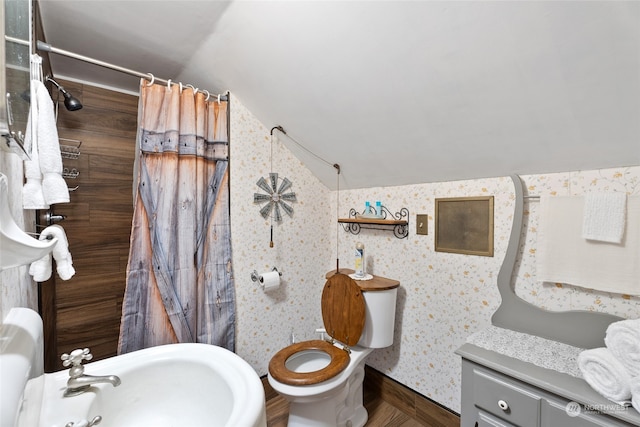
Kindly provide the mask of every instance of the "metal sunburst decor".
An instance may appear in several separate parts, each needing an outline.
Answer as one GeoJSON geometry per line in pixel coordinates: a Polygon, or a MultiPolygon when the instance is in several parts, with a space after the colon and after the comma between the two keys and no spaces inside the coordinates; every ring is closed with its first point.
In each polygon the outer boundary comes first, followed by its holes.
{"type": "Polygon", "coordinates": [[[282,178],[278,186],[278,173],[269,173],[268,179],[261,177],[256,183],[258,187],[268,194],[254,193],[254,203],[265,204],[260,210],[261,216],[265,219],[271,216],[272,219],[279,223],[283,220],[281,211],[284,211],[290,218],[293,214],[294,210],[292,206],[285,202],[297,202],[296,195],[293,191],[284,193],[292,187],[292,182],[286,178],[282,178]]]}

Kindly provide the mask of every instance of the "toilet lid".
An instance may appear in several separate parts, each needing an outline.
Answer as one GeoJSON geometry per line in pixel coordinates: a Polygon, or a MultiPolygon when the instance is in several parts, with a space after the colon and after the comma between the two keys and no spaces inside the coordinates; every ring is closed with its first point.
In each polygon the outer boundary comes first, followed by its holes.
{"type": "Polygon", "coordinates": [[[337,273],[329,278],[324,287],[322,295],[321,306],[324,325],[327,333],[333,338],[349,346],[355,345],[359,340],[363,330],[365,321],[365,304],[361,289],[355,281],[345,274],[337,273]]]}

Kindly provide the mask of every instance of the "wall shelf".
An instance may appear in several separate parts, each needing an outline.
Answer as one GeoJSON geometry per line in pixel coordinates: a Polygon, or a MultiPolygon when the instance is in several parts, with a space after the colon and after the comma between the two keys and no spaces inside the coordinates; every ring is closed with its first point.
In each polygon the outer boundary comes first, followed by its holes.
{"type": "Polygon", "coordinates": [[[377,229],[383,229],[392,230],[395,237],[400,239],[408,237],[408,226],[409,210],[403,207],[399,212],[392,214],[385,206],[381,206],[381,215],[374,216],[372,215],[365,215],[358,213],[354,208],[350,209],[348,218],[339,218],[337,222],[342,224],[345,230],[355,235],[359,234],[362,228],[377,229]]]}

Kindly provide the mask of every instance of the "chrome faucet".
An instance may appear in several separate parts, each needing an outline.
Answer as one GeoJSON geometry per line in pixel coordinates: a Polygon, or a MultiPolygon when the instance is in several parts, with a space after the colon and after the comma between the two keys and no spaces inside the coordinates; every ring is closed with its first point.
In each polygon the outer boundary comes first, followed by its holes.
{"type": "Polygon", "coordinates": [[[120,378],[114,375],[106,376],[99,376],[85,375],[82,361],[87,360],[91,360],[93,356],[88,348],[83,349],[77,349],[68,354],[66,353],[61,356],[65,367],[72,365],[69,371],[69,378],[67,382],[67,387],[64,393],[64,397],[69,397],[81,394],[88,390],[91,385],[101,383],[107,383],[111,384],[115,387],[121,384],[120,378]]]}

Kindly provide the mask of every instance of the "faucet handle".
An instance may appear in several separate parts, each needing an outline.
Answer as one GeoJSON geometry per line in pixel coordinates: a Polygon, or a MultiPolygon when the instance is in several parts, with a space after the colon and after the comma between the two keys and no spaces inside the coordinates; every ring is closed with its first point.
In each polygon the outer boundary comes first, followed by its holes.
{"type": "Polygon", "coordinates": [[[61,359],[63,362],[63,366],[66,367],[72,365],[75,367],[80,366],[83,360],[91,360],[93,357],[88,348],[78,349],[73,350],[70,354],[65,353],[61,355],[61,359]]]}
{"type": "Polygon", "coordinates": [[[102,417],[100,416],[96,416],[90,421],[86,420],[82,420],[77,422],[70,422],[65,425],[65,427],[90,427],[94,426],[98,424],[102,421],[102,417]]]}

